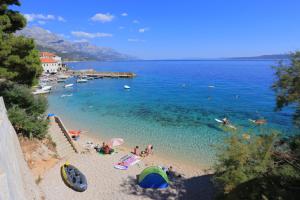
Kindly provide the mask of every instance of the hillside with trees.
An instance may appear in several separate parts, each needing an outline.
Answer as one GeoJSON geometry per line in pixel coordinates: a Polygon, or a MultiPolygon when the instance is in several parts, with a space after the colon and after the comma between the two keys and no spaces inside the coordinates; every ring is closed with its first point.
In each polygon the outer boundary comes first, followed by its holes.
{"type": "Polygon", "coordinates": [[[41,138],[46,137],[48,122],[44,115],[47,108],[47,101],[45,97],[37,97],[33,96],[30,87],[38,82],[38,79],[42,72],[42,68],[39,57],[39,53],[36,47],[34,40],[19,36],[13,35],[16,31],[20,30],[26,26],[26,19],[17,11],[10,9],[13,6],[20,6],[20,0],[2,0],[0,4],[0,80],[0,96],[3,96],[8,112],[9,118],[18,134],[28,137],[34,137],[41,138]]]}

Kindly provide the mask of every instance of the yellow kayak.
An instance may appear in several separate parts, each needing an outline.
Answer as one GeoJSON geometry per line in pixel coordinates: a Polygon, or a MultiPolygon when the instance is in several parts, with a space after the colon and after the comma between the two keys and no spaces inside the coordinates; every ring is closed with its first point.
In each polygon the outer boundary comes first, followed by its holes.
{"type": "Polygon", "coordinates": [[[65,164],[61,166],[61,172],[62,178],[66,185],[67,185],[71,188],[76,191],[81,192],[85,191],[87,188],[87,181],[85,175],[81,172],[75,167],[74,166],[67,163],[65,163],[65,164]]]}

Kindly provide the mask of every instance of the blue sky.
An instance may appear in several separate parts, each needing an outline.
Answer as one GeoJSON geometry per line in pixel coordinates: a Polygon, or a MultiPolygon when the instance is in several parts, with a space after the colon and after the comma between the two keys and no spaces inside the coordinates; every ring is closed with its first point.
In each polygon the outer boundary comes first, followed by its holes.
{"type": "Polygon", "coordinates": [[[251,56],[255,55],[285,53],[300,49],[300,0],[192,0],[70,0],[21,0],[22,6],[17,9],[27,16],[30,25],[37,25],[60,35],[71,41],[88,41],[93,44],[113,48],[119,51],[145,59],[186,58],[208,58],[242,56],[251,56]]]}

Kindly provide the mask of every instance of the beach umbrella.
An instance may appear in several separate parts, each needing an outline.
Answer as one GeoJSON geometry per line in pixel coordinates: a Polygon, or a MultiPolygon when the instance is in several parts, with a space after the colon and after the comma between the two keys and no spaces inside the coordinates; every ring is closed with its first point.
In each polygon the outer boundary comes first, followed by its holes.
{"type": "Polygon", "coordinates": [[[109,146],[113,147],[122,145],[124,142],[125,141],[121,138],[112,138],[108,144],[109,144],[109,146]]]}

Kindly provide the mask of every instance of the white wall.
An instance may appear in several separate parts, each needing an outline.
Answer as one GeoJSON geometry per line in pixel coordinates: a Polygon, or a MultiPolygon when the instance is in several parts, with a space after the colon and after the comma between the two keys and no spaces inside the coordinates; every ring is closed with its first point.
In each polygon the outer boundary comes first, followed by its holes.
{"type": "Polygon", "coordinates": [[[59,67],[59,63],[42,63],[42,65],[44,72],[55,73],[57,73],[60,66],[59,67]]]}
{"type": "Polygon", "coordinates": [[[61,62],[61,57],[57,56],[54,56],[53,59],[58,62],[61,62]]]}
{"type": "Polygon", "coordinates": [[[0,200],[37,200],[41,199],[40,193],[38,188],[30,171],[27,164],[24,159],[20,144],[16,134],[7,116],[6,111],[2,97],[0,97],[0,200]]]}

